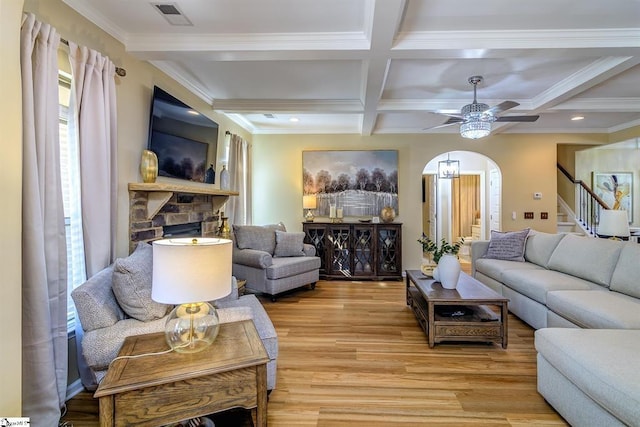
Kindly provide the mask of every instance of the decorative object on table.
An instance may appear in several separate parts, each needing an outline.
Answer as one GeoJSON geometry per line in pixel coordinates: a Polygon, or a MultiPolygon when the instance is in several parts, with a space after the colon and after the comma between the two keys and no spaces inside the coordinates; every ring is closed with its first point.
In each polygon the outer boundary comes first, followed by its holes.
{"type": "Polygon", "coordinates": [[[598,237],[603,237],[615,240],[621,240],[630,236],[630,231],[628,221],[628,215],[626,211],[622,210],[614,210],[610,209],[606,210],[602,209],[600,212],[599,222],[596,229],[598,237]]]}
{"type": "Polygon", "coordinates": [[[342,207],[338,207],[334,204],[335,205],[330,205],[329,214],[330,222],[335,223],[341,223],[343,218],[343,212],[344,212],[342,207]]]}
{"type": "Polygon", "coordinates": [[[443,254],[438,263],[437,270],[438,281],[442,284],[443,288],[448,289],[454,289],[456,288],[461,270],[461,267],[457,255],[446,253],[448,254],[443,254]]]}
{"type": "Polygon", "coordinates": [[[335,151],[303,151],[302,156],[303,174],[302,178],[303,194],[317,194],[317,203],[316,216],[329,217],[331,205],[343,207],[343,217],[351,217],[378,216],[383,207],[392,206],[398,214],[398,150],[337,150],[335,151]]]}
{"type": "Polygon", "coordinates": [[[147,150],[143,150],[140,165],[140,172],[144,183],[154,183],[158,175],[158,160],[157,156],[153,151],[147,150]]]}
{"type": "Polygon", "coordinates": [[[593,178],[592,187],[597,196],[601,198],[611,210],[622,210],[627,212],[629,223],[633,222],[633,214],[632,210],[633,206],[633,172],[593,172],[593,178]]]}
{"type": "Polygon", "coordinates": [[[421,271],[424,275],[429,277],[433,277],[434,271],[437,265],[433,260],[433,256],[432,253],[428,252],[423,252],[423,260],[421,266],[421,271]]]}
{"type": "Polygon", "coordinates": [[[395,210],[393,207],[389,206],[384,206],[386,207],[383,207],[380,213],[380,218],[383,222],[388,223],[393,222],[395,218],[396,214],[395,210]]]}
{"type": "Polygon", "coordinates": [[[223,238],[229,238],[231,234],[231,230],[230,226],[228,222],[228,217],[221,216],[221,219],[220,217],[221,222],[220,226],[218,230],[218,235],[223,238]]]}
{"type": "Polygon", "coordinates": [[[315,194],[304,194],[303,197],[303,209],[307,209],[307,212],[305,216],[305,221],[310,222],[314,222],[314,215],[312,210],[316,209],[317,205],[317,200],[315,194]]]}
{"type": "Polygon", "coordinates": [[[165,338],[169,347],[178,352],[191,353],[200,352],[214,342],[219,330],[219,319],[215,308],[209,302],[226,296],[231,292],[232,258],[232,240],[209,238],[180,238],[153,241],[153,264],[152,297],[154,301],[177,305],[168,316],[165,328],[165,338]]]}
{"type": "Polygon", "coordinates": [[[213,164],[210,164],[210,166],[205,173],[205,183],[212,184],[216,183],[215,182],[215,171],[213,167],[213,164]]]}
{"type": "Polygon", "coordinates": [[[420,239],[416,240],[422,245],[423,255],[423,261],[427,258],[428,262],[423,262],[424,266],[421,269],[425,275],[431,275],[436,281],[440,281],[446,289],[454,289],[457,283],[460,271],[460,266],[457,255],[464,242],[464,237],[452,245],[447,242],[444,238],[440,240],[440,246],[423,233],[420,239]],[[452,260],[445,261],[444,270],[440,269],[440,263],[446,255],[451,255],[454,259],[456,265],[452,265],[452,260]],[[435,265],[434,267],[431,263],[431,260],[435,265]],[[444,278],[446,285],[443,281],[444,278]]]}
{"type": "Polygon", "coordinates": [[[220,173],[220,188],[223,190],[230,190],[230,181],[229,172],[227,169],[226,164],[223,164],[223,168],[221,172],[220,173]]]}
{"type": "Polygon", "coordinates": [[[441,161],[438,162],[438,178],[443,179],[452,179],[460,177],[460,160],[451,160],[448,152],[447,154],[447,160],[441,161]]]}

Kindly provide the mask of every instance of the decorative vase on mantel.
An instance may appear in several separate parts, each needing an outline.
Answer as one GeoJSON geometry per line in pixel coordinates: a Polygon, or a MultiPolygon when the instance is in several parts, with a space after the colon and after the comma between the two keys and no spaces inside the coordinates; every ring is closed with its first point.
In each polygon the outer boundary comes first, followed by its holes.
{"type": "Polygon", "coordinates": [[[158,175],[158,160],[157,156],[153,151],[147,150],[143,150],[140,165],[140,172],[144,183],[154,183],[158,175]]]}
{"type": "Polygon", "coordinates": [[[439,260],[437,268],[437,276],[436,280],[440,281],[444,289],[456,289],[461,269],[461,267],[457,255],[449,254],[445,254],[439,260]]]}

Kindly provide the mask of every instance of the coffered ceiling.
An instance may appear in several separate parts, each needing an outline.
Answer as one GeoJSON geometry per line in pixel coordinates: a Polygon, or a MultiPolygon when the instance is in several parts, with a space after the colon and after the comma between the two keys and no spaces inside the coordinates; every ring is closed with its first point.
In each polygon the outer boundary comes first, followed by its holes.
{"type": "Polygon", "coordinates": [[[612,132],[640,124],[640,0],[539,0],[533,1],[469,0],[178,0],[163,2],[140,0],[62,0],[124,44],[132,55],[151,62],[211,105],[213,109],[222,112],[252,133],[354,133],[358,134],[458,132],[458,124],[425,131],[448,120],[442,113],[455,113],[473,100],[473,89],[467,78],[481,74],[485,79],[478,87],[478,101],[492,106],[509,99],[521,104],[504,115],[541,115],[534,123],[494,123],[494,132],[612,132]],[[173,5],[183,16],[163,15],[154,4],[173,5]],[[170,19],[186,25],[171,25],[170,19]],[[578,115],[585,119],[572,121],[578,115]]]}

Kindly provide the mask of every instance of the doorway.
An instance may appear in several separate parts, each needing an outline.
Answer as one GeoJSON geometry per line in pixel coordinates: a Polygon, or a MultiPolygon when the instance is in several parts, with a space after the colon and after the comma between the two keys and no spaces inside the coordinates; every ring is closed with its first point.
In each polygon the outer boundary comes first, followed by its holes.
{"type": "Polygon", "coordinates": [[[443,238],[450,242],[465,238],[465,244],[460,252],[462,260],[470,255],[470,245],[473,240],[487,239],[491,229],[500,230],[501,176],[498,166],[489,158],[481,154],[465,151],[452,151],[438,156],[430,160],[423,170],[422,180],[423,198],[422,202],[423,232],[434,240],[438,241],[443,238]],[[442,179],[437,178],[438,162],[448,158],[460,160],[460,178],[442,179]]]}

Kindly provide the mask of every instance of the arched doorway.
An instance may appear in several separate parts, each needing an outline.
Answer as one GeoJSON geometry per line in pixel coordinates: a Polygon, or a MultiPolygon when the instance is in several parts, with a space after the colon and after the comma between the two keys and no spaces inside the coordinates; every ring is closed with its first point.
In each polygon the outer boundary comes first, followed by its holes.
{"type": "Polygon", "coordinates": [[[423,169],[422,180],[423,191],[422,204],[423,232],[434,240],[438,241],[443,238],[449,241],[456,241],[464,236],[466,244],[461,253],[464,258],[467,254],[470,243],[475,239],[487,239],[491,229],[497,230],[501,229],[501,172],[496,163],[482,154],[466,151],[452,151],[435,157],[428,162],[423,169]],[[448,159],[460,161],[460,177],[451,179],[438,178],[438,163],[448,159]]]}

